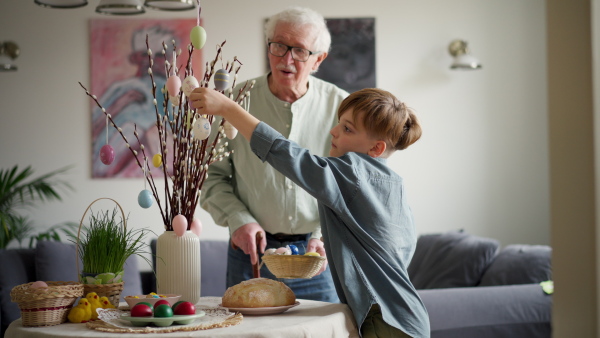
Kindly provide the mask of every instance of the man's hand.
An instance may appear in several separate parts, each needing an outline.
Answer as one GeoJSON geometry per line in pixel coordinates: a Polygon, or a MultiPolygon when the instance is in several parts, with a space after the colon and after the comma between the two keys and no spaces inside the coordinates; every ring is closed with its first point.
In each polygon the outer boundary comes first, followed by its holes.
{"type": "MultiPolygon", "coordinates": [[[[318,239],[313,238],[308,241],[308,245],[306,251],[307,252],[316,252],[320,254],[321,256],[326,258],[326,253],[323,245],[325,244],[322,241],[318,239]]],[[[316,275],[318,275],[322,273],[327,268],[328,262],[329,261],[325,260],[321,268],[317,273],[316,275]]]]}
{"type": "MultiPolygon", "coordinates": [[[[242,250],[246,254],[250,255],[251,262],[254,266],[258,261],[257,247],[256,238],[256,233],[261,232],[266,233],[261,226],[257,223],[249,223],[244,225],[235,231],[232,235],[231,239],[233,244],[242,250]]],[[[260,253],[264,253],[266,245],[266,236],[263,235],[258,245],[260,249],[260,253]]]]}

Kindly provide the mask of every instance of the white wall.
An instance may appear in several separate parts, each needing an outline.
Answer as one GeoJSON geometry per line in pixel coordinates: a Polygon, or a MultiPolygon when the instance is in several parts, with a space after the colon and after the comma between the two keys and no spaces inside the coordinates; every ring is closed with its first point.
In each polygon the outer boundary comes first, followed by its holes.
{"type": "MultiPolygon", "coordinates": [[[[418,233],[429,233],[461,228],[476,235],[497,238],[503,245],[514,243],[549,244],[549,208],[547,124],[545,5],[543,0],[517,0],[495,1],[461,0],[443,1],[375,0],[360,2],[307,0],[302,2],[275,0],[231,1],[202,1],[202,15],[210,46],[226,40],[225,57],[237,55],[245,64],[240,74],[241,79],[257,76],[264,72],[262,22],[266,17],[290,5],[299,4],[315,9],[327,17],[376,17],[377,86],[394,93],[417,111],[424,126],[424,137],[409,149],[393,156],[389,164],[406,180],[409,197],[418,225],[418,233]],[[483,63],[483,70],[471,72],[451,71],[447,45],[455,38],[467,39],[472,51],[483,63]]],[[[69,10],[45,9],[23,0],[2,0],[0,4],[0,41],[14,40],[21,48],[17,72],[0,74],[0,167],[32,165],[39,174],[70,164],[76,164],[68,178],[77,189],[62,202],[43,205],[30,213],[40,228],[67,220],[78,222],[88,204],[98,197],[115,198],[130,215],[130,224],[139,227],[149,227],[159,234],[162,230],[158,208],[140,209],[136,196],[143,187],[142,179],[90,179],[90,101],[77,83],[90,84],[89,19],[101,17],[93,12],[98,1],[92,0],[87,7],[69,10]]],[[[204,223],[204,238],[227,238],[229,232],[213,223],[208,213],[198,208],[198,215],[204,223]]],[[[144,18],[195,17],[196,12],[171,13],[148,10],[144,18]]],[[[211,58],[215,55],[209,48],[205,57],[211,58]]]]}

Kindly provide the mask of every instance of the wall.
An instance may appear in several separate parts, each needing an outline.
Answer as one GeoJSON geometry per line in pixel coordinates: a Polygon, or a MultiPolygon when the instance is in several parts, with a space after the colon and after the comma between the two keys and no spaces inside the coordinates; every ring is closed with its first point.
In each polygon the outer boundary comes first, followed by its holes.
{"type": "MultiPolygon", "coordinates": [[[[496,238],[503,244],[516,243],[549,244],[549,184],[547,122],[545,3],[541,0],[522,1],[518,0],[496,1],[461,0],[443,1],[374,0],[358,4],[341,1],[306,0],[301,5],[313,8],[327,17],[376,17],[377,85],[394,93],[417,111],[424,126],[424,137],[409,149],[393,156],[389,163],[405,180],[420,234],[461,228],[473,234],[496,238]],[[451,71],[447,45],[456,37],[469,41],[472,52],[483,62],[483,70],[471,72],[451,71]]],[[[15,40],[21,47],[17,73],[0,73],[0,167],[32,165],[39,174],[70,164],[77,164],[68,177],[76,190],[62,202],[43,205],[31,211],[31,216],[41,228],[67,220],[78,222],[88,204],[98,197],[116,198],[130,216],[130,224],[162,232],[157,208],[141,209],[137,204],[137,195],[144,185],[140,179],[119,179],[103,180],[90,178],[90,102],[77,82],[90,83],[89,19],[103,17],[94,13],[97,0],[84,8],[68,10],[45,9],[34,5],[33,1],[3,0],[0,4],[0,40],[15,40]]],[[[210,47],[226,39],[225,56],[230,59],[236,54],[245,64],[240,74],[241,80],[264,73],[264,46],[261,23],[267,16],[297,2],[275,0],[237,1],[203,1],[202,13],[210,47]]],[[[198,215],[204,223],[204,238],[228,238],[227,230],[215,225],[208,214],[198,207],[198,215]]],[[[144,17],[195,17],[195,12],[171,13],[148,10],[144,17]]],[[[215,55],[209,47],[208,57],[215,55]]]]}

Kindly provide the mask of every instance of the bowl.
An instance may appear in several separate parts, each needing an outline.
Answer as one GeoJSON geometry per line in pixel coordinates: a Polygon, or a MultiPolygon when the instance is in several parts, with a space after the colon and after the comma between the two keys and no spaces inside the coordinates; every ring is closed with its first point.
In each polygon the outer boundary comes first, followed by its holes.
{"type": "Polygon", "coordinates": [[[147,295],[128,296],[124,298],[129,306],[131,310],[137,303],[144,302],[150,303],[153,307],[156,302],[162,299],[167,300],[172,307],[176,302],[178,302],[182,295],[170,294],[163,294],[164,297],[156,298],[147,298],[146,299],[147,295]],[[139,298],[132,298],[137,296],[139,298]]]}

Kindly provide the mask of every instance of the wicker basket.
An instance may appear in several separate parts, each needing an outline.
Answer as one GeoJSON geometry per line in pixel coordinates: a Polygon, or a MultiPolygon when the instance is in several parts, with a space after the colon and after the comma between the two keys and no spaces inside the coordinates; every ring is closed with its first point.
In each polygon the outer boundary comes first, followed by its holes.
{"type": "Polygon", "coordinates": [[[48,287],[38,288],[30,288],[32,283],[22,284],[14,287],[10,292],[11,301],[17,303],[21,311],[22,325],[31,327],[40,326],[51,326],[60,324],[67,321],[68,312],[77,299],[83,295],[84,289],[81,283],[72,282],[48,281],[48,287]]]}
{"type": "Polygon", "coordinates": [[[291,279],[298,278],[303,278],[307,279],[315,276],[322,266],[323,262],[327,259],[325,257],[317,256],[295,255],[266,255],[262,257],[262,261],[266,264],[269,270],[278,278],[287,278],[291,279]]]}
{"type": "MultiPolygon", "coordinates": [[[[105,284],[83,284],[84,292],[84,296],[91,292],[95,292],[100,297],[106,296],[111,303],[115,308],[119,308],[120,296],[124,288],[124,282],[119,283],[105,284]]],[[[81,232],[81,229],[85,216],[94,203],[102,199],[113,201],[117,205],[121,212],[124,228],[126,228],[126,218],[123,210],[120,204],[112,198],[98,198],[91,203],[84,212],[84,213],[80,222],[77,235],[76,252],[76,271],[80,272],[79,265],[79,240],[81,232]]],[[[80,274],[80,281],[83,281],[80,274]]]]}

